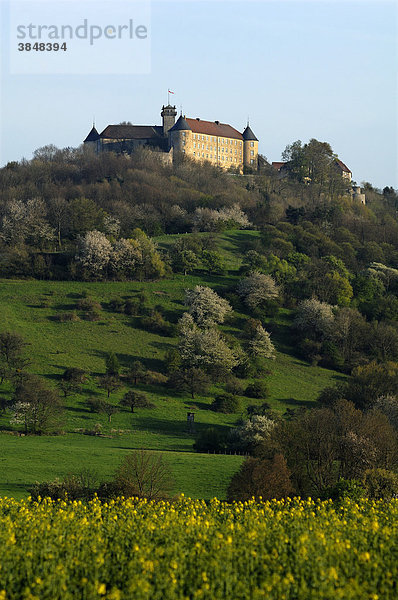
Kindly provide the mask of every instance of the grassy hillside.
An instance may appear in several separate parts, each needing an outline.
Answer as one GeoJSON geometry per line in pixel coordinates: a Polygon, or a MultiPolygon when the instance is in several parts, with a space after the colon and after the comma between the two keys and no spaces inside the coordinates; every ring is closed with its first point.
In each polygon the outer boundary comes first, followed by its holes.
{"type": "MultiPolygon", "coordinates": [[[[147,392],[156,409],[139,409],[132,415],[127,409],[114,415],[109,425],[106,416],[89,412],[85,401],[91,397],[106,397],[106,393],[97,386],[97,379],[105,370],[104,358],[107,352],[115,351],[124,370],[134,360],[141,359],[149,369],[162,372],[165,352],[177,344],[177,339],[154,334],[141,328],[139,318],[110,311],[109,303],[114,297],[134,298],[143,288],[150,294],[149,306],[161,305],[168,319],[175,324],[184,310],[184,290],[199,283],[217,287],[229,286],[238,279],[236,271],[240,265],[245,240],[257,232],[225,232],[219,239],[230,272],[224,277],[175,276],[171,279],[151,283],[129,282],[94,283],[2,280],[0,284],[1,329],[19,332],[29,344],[29,354],[33,360],[30,370],[46,378],[54,386],[67,367],[79,367],[91,374],[80,395],[66,397],[65,435],[56,437],[21,438],[5,433],[0,434],[0,494],[24,495],[29,484],[36,480],[50,479],[85,466],[95,469],[101,478],[108,478],[128,449],[143,448],[166,451],[166,460],[170,462],[175,477],[175,490],[197,497],[224,497],[228,480],[243,459],[236,456],[194,455],[192,451],[194,436],[187,431],[186,412],[194,407],[196,432],[211,425],[223,429],[233,426],[244,413],[224,415],[208,410],[217,388],[213,386],[208,393],[193,400],[186,394],[178,394],[159,386],[139,385],[138,389],[147,392]],[[100,321],[58,322],[57,315],[75,310],[77,302],[85,292],[101,303],[100,321]],[[103,437],[87,436],[77,430],[92,428],[101,422],[103,437]]],[[[322,388],[333,383],[340,375],[332,371],[309,365],[294,355],[287,327],[291,317],[288,311],[281,311],[273,324],[276,332],[273,339],[278,351],[276,360],[270,363],[271,374],[266,377],[270,392],[269,403],[279,411],[313,402],[322,388]]],[[[110,396],[115,405],[127,390],[125,386],[110,396]]],[[[0,417],[0,426],[7,429],[17,428],[9,424],[9,414],[0,417]]],[[[223,327],[227,333],[236,333],[240,327],[236,324],[223,327]]],[[[243,407],[256,402],[248,398],[242,398],[243,407]]],[[[171,240],[160,238],[159,244],[167,244],[171,240]]],[[[4,384],[1,394],[10,394],[4,384]]]]}

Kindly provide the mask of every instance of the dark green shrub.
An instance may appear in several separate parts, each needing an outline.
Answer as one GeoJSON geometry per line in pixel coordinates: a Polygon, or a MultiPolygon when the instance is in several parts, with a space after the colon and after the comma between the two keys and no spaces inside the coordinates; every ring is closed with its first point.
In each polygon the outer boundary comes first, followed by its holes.
{"type": "Polygon", "coordinates": [[[125,302],[124,307],[124,313],[127,315],[132,316],[136,316],[139,314],[140,304],[139,300],[137,299],[129,299],[125,302]]]}
{"type": "Polygon", "coordinates": [[[241,402],[239,398],[231,394],[225,393],[217,396],[212,403],[211,407],[215,412],[228,413],[235,413],[241,411],[241,402]]]}
{"type": "Polygon", "coordinates": [[[77,315],[75,311],[70,312],[62,313],[55,315],[55,319],[61,322],[76,322],[80,321],[80,319],[78,315],[77,315]]]}
{"type": "Polygon", "coordinates": [[[212,427],[204,430],[200,433],[195,442],[193,446],[194,450],[201,453],[212,452],[220,452],[225,450],[226,446],[226,442],[224,437],[216,428],[212,427]]]}
{"type": "Polygon", "coordinates": [[[165,320],[161,313],[156,310],[152,310],[150,316],[142,317],[141,321],[141,325],[145,330],[160,334],[161,335],[170,336],[174,335],[175,328],[172,324],[165,320]]]}
{"type": "Polygon", "coordinates": [[[78,300],[77,306],[79,310],[92,312],[99,311],[102,309],[101,304],[94,300],[93,298],[89,297],[85,297],[78,300]]]}
{"type": "Polygon", "coordinates": [[[362,483],[365,489],[367,496],[372,499],[386,499],[388,500],[398,495],[398,475],[391,471],[379,468],[375,468],[373,469],[369,469],[365,471],[362,483]]]}
{"type": "Polygon", "coordinates": [[[100,311],[96,310],[90,310],[84,314],[84,318],[86,321],[95,322],[101,320],[101,315],[100,311]]]}
{"type": "Polygon", "coordinates": [[[86,374],[84,370],[76,367],[70,367],[65,370],[61,378],[65,380],[65,381],[69,381],[80,384],[84,383],[86,380],[86,374]]]}
{"type": "Polygon", "coordinates": [[[260,399],[265,398],[269,395],[268,385],[263,381],[256,381],[256,382],[249,384],[245,390],[245,394],[247,397],[260,399]]]}
{"type": "Polygon", "coordinates": [[[113,312],[121,313],[125,312],[125,302],[122,298],[118,297],[114,298],[109,301],[109,309],[113,312]]]}
{"type": "Polygon", "coordinates": [[[37,501],[44,498],[48,497],[54,500],[88,500],[92,499],[97,491],[97,475],[89,470],[83,470],[76,474],[69,474],[62,479],[56,479],[52,481],[44,482],[37,482],[28,490],[33,501],[37,501]]]}
{"type": "Polygon", "coordinates": [[[330,498],[334,501],[338,502],[345,499],[349,499],[355,502],[366,496],[366,491],[361,482],[355,479],[345,480],[347,479],[341,479],[331,488],[325,493],[325,499],[330,498]]]}
{"type": "Polygon", "coordinates": [[[228,379],[225,386],[226,392],[235,396],[239,396],[244,394],[244,384],[237,378],[232,376],[228,378],[228,379]]]}

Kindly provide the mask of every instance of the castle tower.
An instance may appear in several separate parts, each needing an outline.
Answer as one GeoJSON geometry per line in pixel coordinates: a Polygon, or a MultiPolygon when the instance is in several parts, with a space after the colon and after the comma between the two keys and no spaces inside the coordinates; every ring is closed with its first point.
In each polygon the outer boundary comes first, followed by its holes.
{"type": "Polygon", "coordinates": [[[94,124],[90,132],[84,141],[85,146],[90,148],[96,152],[99,152],[100,148],[100,136],[94,124]]]}
{"type": "Polygon", "coordinates": [[[175,118],[177,114],[176,107],[169,104],[166,106],[163,105],[161,113],[163,130],[163,136],[167,136],[170,129],[174,126],[175,122],[175,118]]]}
{"type": "Polygon", "coordinates": [[[250,167],[256,170],[258,167],[258,140],[251,129],[249,123],[243,133],[243,147],[243,163],[245,167],[250,167]]]}
{"type": "Polygon", "coordinates": [[[184,117],[181,114],[179,118],[173,127],[169,131],[169,144],[173,149],[175,153],[191,154],[192,148],[192,141],[191,137],[192,133],[192,129],[191,128],[184,117]]]}

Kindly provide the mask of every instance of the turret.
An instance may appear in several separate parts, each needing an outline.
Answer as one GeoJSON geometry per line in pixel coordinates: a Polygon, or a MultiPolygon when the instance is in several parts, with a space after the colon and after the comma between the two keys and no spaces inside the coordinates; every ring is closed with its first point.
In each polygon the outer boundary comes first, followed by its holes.
{"type": "Polygon", "coordinates": [[[175,122],[175,118],[177,114],[176,107],[170,105],[164,106],[163,104],[161,115],[162,119],[163,133],[164,136],[167,136],[170,129],[174,126],[175,122]]]}
{"type": "Polygon", "coordinates": [[[191,128],[185,118],[181,114],[179,118],[173,127],[169,131],[169,142],[170,146],[174,148],[174,152],[180,152],[185,154],[187,150],[190,154],[192,143],[192,132],[191,128]]]}
{"type": "Polygon", "coordinates": [[[243,158],[244,166],[254,168],[252,169],[257,169],[258,165],[258,140],[250,127],[248,123],[246,128],[243,133],[243,158]]]}
{"type": "Polygon", "coordinates": [[[100,136],[94,125],[93,126],[90,132],[84,141],[85,146],[90,148],[97,152],[99,151],[100,145],[100,136]]]}

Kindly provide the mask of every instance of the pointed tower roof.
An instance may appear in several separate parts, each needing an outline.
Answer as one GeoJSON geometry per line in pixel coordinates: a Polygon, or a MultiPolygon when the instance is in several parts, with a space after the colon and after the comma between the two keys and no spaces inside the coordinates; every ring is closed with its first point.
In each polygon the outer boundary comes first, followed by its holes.
{"type": "Polygon", "coordinates": [[[83,143],[96,141],[101,138],[98,132],[95,127],[94,125],[86,138],[83,143]]]}
{"type": "Polygon", "coordinates": [[[249,125],[249,123],[243,133],[243,139],[246,141],[258,141],[258,140],[249,125]]]}
{"type": "Polygon", "coordinates": [[[180,114],[180,116],[176,123],[175,124],[169,131],[171,131],[192,130],[184,116],[180,114]]]}

